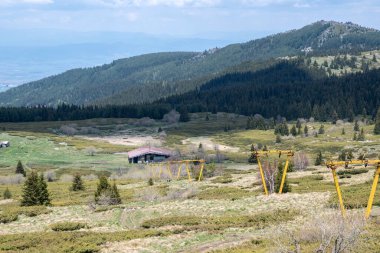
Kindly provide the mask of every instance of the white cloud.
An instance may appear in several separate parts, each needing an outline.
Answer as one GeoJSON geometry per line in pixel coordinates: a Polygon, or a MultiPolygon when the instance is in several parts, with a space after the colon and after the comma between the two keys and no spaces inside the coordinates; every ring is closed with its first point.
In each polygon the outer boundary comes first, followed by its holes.
{"type": "Polygon", "coordinates": [[[86,2],[90,4],[101,5],[111,7],[123,7],[127,6],[146,7],[146,6],[151,7],[158,6],[181,7],[189,6],[198,7],[217,6],[222,0],[86,0],[86,2]]]}
{"type": "Polygon", "coordinates": [[[241,3],[247,5],[259,7],[263,7],[273,5],[277,5],[286,4],[291,5],[298,8],[303,7],[309,7],[310,5],[304,1],[300,0],[241,0],[241,3]]]}
{"type": "Polygon", "coordinates": [[[53,3],[53,0],[2,0],[0,3],[1,5],[5,5],[22,4],[49,4],[53,3]]]}

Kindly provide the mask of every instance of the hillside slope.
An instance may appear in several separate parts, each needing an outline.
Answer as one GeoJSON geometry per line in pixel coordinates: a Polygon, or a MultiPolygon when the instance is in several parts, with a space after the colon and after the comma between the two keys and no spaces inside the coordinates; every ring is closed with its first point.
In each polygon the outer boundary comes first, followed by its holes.
{"type": "Polygon", "coordinates": [[[71,70],[59,75],[50,77],[14,88],[0,94],[1,105],[10,105],[17,106],[41,104],[50,105],[56,105],[63,102],[71,104],[93,104],[101,101],[112,104],[114,100],[121,104],[125,104],[149,102],[175,94],[180,94],[194,89],[207,81],[233,67],[249,61],[263,61],[280,57],[299,55],[320,55],[344,53],[348,52],[352,53],[380,49],[380,32],[376,30],[362,27],[351,23],[344,23],[320,21],[299,29],[274,35],[245,43],[230,45],[220,49],[212,49],[201,53],[191,52],[158,53],[145,55],[118,60],[106,65],[92,68],[71,70]]]}

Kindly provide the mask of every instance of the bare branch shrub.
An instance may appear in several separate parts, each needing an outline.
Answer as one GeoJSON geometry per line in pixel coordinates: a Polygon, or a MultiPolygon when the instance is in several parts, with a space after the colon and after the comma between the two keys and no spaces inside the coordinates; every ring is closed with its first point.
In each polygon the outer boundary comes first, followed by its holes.
{"type": "Polygon", "coordinates": [[[162,120],[170,124],[173,124],[178,123],[180,117],[180,113],[173,109],[174,110],[172,110],[168,113],[164,115],[162,120]]]}
{"type": "Polygon", "coordinates": [[[302,152],[296,152],[293,158],[293,162],[295,170],[303,171],[304,170],[310,165],[309,160],[306,154],[302,152]]]}
{"type": "MultiPolygon", "coordinates": [[[[275,161],[272,166],[269,161],[265,161],[263,164],[263,170],[264,174],[265,182],[267,186],[269,193],[274,193],[275,191],[275,187],[276,177],[278,173],[278,171],[277,166],[278,168],[278,163],[279,162],[275,161]]],[[[261,180],[261,176],[259,172],[257,178],[261,180]]]]}
{"type": "Polygon", "coordinates": [[[15,175],[5,176],[1,176],[0,179],[0,184],[3,185],[14,185],[23,183],[25,179],[23,175],[21,174],[17,174],[15,175]]]}
{"type": "Polygon", "coordinates": [[[47,171],[43,173],[45,179],[49,182],[51,182],[56,181],[57,177],[56,179],[56,175],[55,171],[51,170],[47,171]]]}
{"type": "Polygon", "coordinates": [[[361,212],[348,213],[344,219],[340,214],[324,214],[320,215],[311,221],[306,223],[301,229],[295,230],[288,229],[283,225],[278,227],[278,230],[273,241],[277,244],[277,252],[297,253],[301,253],[301,244],[316,244],[319,246],[311,252],[322,253],[330,252],[335,253],[340,253],[354,251],[361,234],[363,234],[365,230],[366,221],[361,212]]]}
{"type": "Polygon", "coordinates": [[[59,132],[66,135],[72,136],[78,133],[78,132],[74,125],[63,125],[59,128],[59,132]]]}
{"type": "Polygon", "coordinates": [[[93,156],[99,151],[94,147],[92,146],[89,147],[86,147],[84,150],[88,155],[93,156]]]}
{"type": "Polygon", "coordinates": [[[88,174],[90,175],[86,175],[82,176],[82,179],[88,181],[93,181],[98,179],[98,176],[94,174],[88,174]]]}
{"type": "Polygon", "coordinates": [[[65,174],[61,175],[61,176],[59,180],[62,182],[72,182],[74,177],[72,175],[68,174],[65,174]]]}
{"type": "Polygon", "coordinates": [[[136,198],[141,200],[144,201],[152,202],[161,199],[162,196],[161,195],[156,188],[152,187],[147,187],[149,188],[145,188],[142,190],[137,192],[136,194],[136,198]]]}
{"type": "Polygon", "coordinates": [[[173,189],[169,190],[167,194],[164,198],[164,200],[178,200],[187,199],[195,197],[198,192],[198,188],[190,185],[183,189],[173,189]]]}

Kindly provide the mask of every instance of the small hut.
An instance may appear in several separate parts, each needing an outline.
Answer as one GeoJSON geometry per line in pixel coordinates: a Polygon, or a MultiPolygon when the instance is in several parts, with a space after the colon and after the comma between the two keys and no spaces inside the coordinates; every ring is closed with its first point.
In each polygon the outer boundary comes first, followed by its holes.
{"type": "Polygon", "coordinates": [[[172,152],[168,150],[160,148],[152,147],[142,147],[128,152],[128,155],[129,163],[143,163],[160,162],[172,156],[172,152]]]}

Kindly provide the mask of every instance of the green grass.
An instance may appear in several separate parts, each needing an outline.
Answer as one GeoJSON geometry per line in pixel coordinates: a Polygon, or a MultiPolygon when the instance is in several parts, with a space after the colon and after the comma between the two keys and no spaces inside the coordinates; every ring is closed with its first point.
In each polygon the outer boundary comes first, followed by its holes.
{"type": "Polygon", "coordinates": [[[255,193],[245,190],[237,188],[231,187],[221,187],[217,188],[211,188],[205,189],[199,192],[196,196],[197,198],[201,200],[222,199],[229,199],[233,200],[240,199],[246,197],[250,197],[255,195],[255,193]]]}
{"type": "MultiPolygon", "coordinates": [[[[93,200],[97,185],[97,181],[84,181],[85,189],[84,191],[71,191],[70,188],[72,184],[71,182],[48,182],[48,189],[50,194],[51,202],[53,206],[63,206],[83,204],[88,204],[92,200],[93,200]]],[[[4,191],[7,186],[11,192],[13,196],[12,198],[16,200],[21,200],[22,196],[22,185],[0,185],[0,194],[4,191]]],[[[121,196],[122,202],[126,203],[130,201],[134,198],[135,193],[134,189],[119,189],[120,194],[121,196]]],[[[127,181],[116,181],[116,185],[123,184],[127,184],[131,181],[125,180],[127,181]]],[[[0,205],[0,210],[2,209],[4,205],[0,205]]]]}
{"type": "Polygon", "coordinates": [[[50,228],[54,231],[72,231],[79,230],[85,228],[87,228],[87,224],[78,222],[59,222],[61,223],[57,223],[50,225],[50,228]]]}
{"type": "Polygon", "coordinates": [[[8,235],[2,235],[0,238],[0,252],[31,252],[35,253],[44,252],[53,252],[57,253],[74,252],[78,253],[99,252],[101,245],[107,242],[126,241],[138,238],[145,238],[155,236],[162,236],[169,235],[171,232],[162,232],[154,230],[132,230],[128,231],[110,233],[82,232],[53,232],[31,233],[8,235]]]}
{"type": "Polygon", "coordinates": [[[245,215],[233,216],[213,216],[209,217],[189,216],[169,216],[161,217],[145,221],[141,224],[143,228],[156,228],[171,225],[188,226],[192,230],[217,230],[229,228],[246,227],[253,227],[257,229],[262,229],[272,224],[281,222],[285,222],[293,219],[298,213],[292,210],[276,210],[276,211],[265,213],[261,213],[249,216],[245,215]]]}

